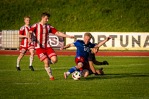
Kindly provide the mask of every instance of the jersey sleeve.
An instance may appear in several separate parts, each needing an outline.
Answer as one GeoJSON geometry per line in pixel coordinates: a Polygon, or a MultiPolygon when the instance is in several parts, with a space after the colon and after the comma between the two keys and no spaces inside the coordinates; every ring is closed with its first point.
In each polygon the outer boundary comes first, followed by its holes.
{"type": "Polygon", "coordinates": [[[37,28],[37,24],[33,24],[35,25],[32,25],[29,31],[35,32],[36,28],[37,28]]]}
{"type": "Polygon", "coordinates": [[[73,43],[76,47],[79,45],[79,41],[78,40],[73,43]]]}
{"type": "Polygon", "coordinates": [[[50,31],[49,32],[53,34],[55,34],[57,31],[57,29],[52,26],[50,26],[50,31]]]}
{"type": "Polygon", "coordinates": [[[19,31],[19,35],[23,35],[25,30],[24,26],[23,28],[22,26],[19,31]]]}

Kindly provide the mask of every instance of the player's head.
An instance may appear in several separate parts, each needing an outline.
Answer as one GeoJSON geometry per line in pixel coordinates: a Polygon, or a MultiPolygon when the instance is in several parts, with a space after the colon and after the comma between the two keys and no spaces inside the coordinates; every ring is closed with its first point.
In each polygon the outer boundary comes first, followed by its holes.
{"type": "Polygon", "coordinates": [[[45,12],[41,14],[41,21],[44,23],[42,24],[46,24],[48,22],[50,15],[49,13],[45,12]]]}
{"type": "Polygon", "coordinates": [[[84,40],[85,44],[87,44],[91,41],[90,40],[92,37],[91,33],[88,33],[88,32],[84,34],[84,40]]]}
{"type": "Polygon", "coordinates": [[[91,53],[92,53],[96,54],[99,50],[99,47],[93,47],[95,48],[91,48],[91,53]]]}
{"type": "Polygon", "coordinates": [[[30,23],[30,17],[29,16],[25,16],[24,19],[24,21],[25,25],[29,25],[30,23]]]}

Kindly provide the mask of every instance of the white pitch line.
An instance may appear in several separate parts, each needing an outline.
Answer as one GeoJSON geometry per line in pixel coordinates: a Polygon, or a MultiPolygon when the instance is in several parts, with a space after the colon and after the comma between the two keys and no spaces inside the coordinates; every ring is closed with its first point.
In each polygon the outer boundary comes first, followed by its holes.
{"type": "Polygon", "coordinates": [[[40,84],[38,83],[33,83],[21,82],[23,83],[19,82],[21,83],[13,83],[19,85],[24,85],[35,84],[40,84]]]}
{"type": "MultiPolygon", "coordinates": [[[[66,67],[54,68],[56,67],[53,68],[51,67],[52,70],[58,70],[65,69],[69,69],[71,67],[66,67]]],[[[7,70],[7,69],[0,70],[0,72],[15,71],[16,72],[17,71],[14,67],[13,71],[12,69],[7,70]]],[[[32,71],[29,69],[24,69],[22,67],[20,72],[23,71],[32,71]]],[[[38,69],[37,70],[34,66],[35,71],[38,70],[46,70],[44,68],[38,69]]],[[[18,70],[18,72],[19,72],[19,71],[18,70]]]]}

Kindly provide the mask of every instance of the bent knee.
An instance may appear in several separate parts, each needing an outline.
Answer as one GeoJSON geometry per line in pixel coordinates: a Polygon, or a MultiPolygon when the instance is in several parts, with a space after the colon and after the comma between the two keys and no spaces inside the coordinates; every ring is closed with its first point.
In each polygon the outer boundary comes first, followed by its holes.
{"type": "Polygon", "coordinates": [[[51,56],[51,61],[53,64],[58,62],[58,60],[56,56],[52,57],[51,56]]]}
{"type": "Polygon", "coordinates": [[[79,62],[76,67],[78,68],[76,69],[79,69],[83,67],[83,63],[81,62],[79,62]]]}

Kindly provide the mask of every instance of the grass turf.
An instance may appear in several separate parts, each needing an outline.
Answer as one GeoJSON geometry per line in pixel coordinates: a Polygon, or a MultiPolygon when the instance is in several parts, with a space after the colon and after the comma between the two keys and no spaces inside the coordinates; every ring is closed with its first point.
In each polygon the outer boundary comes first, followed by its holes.
{"type": "Polygon", "coordinates": [[[85,32],[90,31],[94,32],[103,31],[108,32],[106,31],[113,32],[148,32],[149,30],[149,24],[148,20],[149,14],[149,7],[148,9],[149,4],[149,0],[0,0],[0,19],[1,17],[0,24],[0,30],[8,30],[12,29],[13,30],[17,29],[18,30],[23,24],[24,26],[23,17],[27,15],[31,16],[31,24],[33,24],[39,21],[40,19],[40,15],[41,13],[46,11],[51,13],[51,17],[49,21],[49,23],[60,31],[72,31],[81,32],[79,31],[85,32]]]}
{"type": "MultiPolygon", "coordinates": [[[[82,77],[80,81],[74,81],[71,77],[71,76],[66,80],[64,80],[63,76],[63,72],[67,71],[69,68],[75,65],[74,60],[74,56],[59,56],[59,61],[58,63],[51,66],[53,70],[53,75],[55,76],[56,80],[54,81],[50,81],[47,74],[45,70],[44,71],[43,63],[38,60],[36,55],[33,65],[35,67],[35,71],[33,72],[28,69],[29,60],[29,56],[26,56],[22,59],[21,64],[21,71],[19,72],[15,70],[17,56],[0,56],[0,98],[3,99],[14,99],[12,98],[18,99],[35,98],[39,99],[44,98],[56,99],[58,98],[65,99],[69,98],[72,99],[76,99],[76,98],[80,99],[84,98],[89,99],[124,99],[148,99],[149,97],[149,68],[148,63],[149,65],[148,57],[98,57],[96,58],[100,61],[106,60],[111,64],[108,66],[103,66],[104,68],[105,75],[103,76],[96,76],[92,75],[87,78],[83,78],[82,77]]],[[[96,66],[97,69],[100,66],[96,66]]]]}

